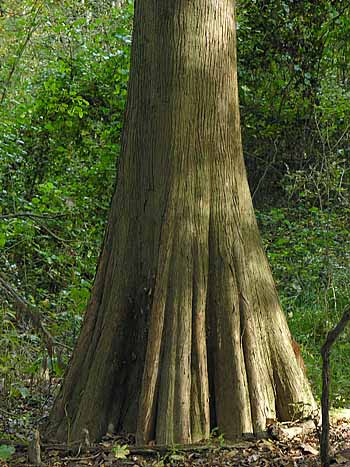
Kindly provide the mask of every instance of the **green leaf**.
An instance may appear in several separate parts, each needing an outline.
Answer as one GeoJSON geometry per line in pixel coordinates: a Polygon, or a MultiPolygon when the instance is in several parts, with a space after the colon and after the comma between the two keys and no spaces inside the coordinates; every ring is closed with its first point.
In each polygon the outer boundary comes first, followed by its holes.
{"type": "Polygon", "coordinates": [[[18,388],[19,392],[23,398],[25,398],[29,396],[29,390],[25,387],[21,387],[23,386],[19,387],[18,388]]]}
{"type": "Polygon", "coordinates": [[[185,459],[184,455],[178,454],[172,454],[169,456],[170,460],[174,461],[178,461],[183,462],[185,459]]]}
{"type": "Polygon", "coordinates": [[[1,460],[5,461],[10,459],[12,455],[15,451],[15,449],[13,446],[5,445],[0,445],[0,460],[1,460]]]}
{"type": "Polygon", "coordinates": [[[126,459],[130,452],[127,445],[120,446],[118,443],[116,446],[114,446],[112,450],[114,454],[115,458],[120,459],[126,459]]]}
{"type": "Polygon", "coordinates": [[[4,232],[0,232],[0,248],[4,247],[6,243],[6,236],[4,232]]]}

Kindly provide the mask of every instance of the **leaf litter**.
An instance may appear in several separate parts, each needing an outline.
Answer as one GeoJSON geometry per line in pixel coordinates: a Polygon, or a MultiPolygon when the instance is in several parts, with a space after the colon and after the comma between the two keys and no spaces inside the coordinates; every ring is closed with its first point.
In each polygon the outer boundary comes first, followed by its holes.
{"type": "MultiPolygon", "coordinates": [[[[264,439],[246,439],[235,442],[228,442],[222,435],[197,445],[168,447],[151,444],[147,446],[135,446],[133,435],[118,436],[108,433],[100,443],[85,445],[83,443],[72,445],[41,443],[41,465],[49,467],[78,467],[89,466],[108,467],[112,466],[129,467],[229,467],[237,466],[286,467],[320,466],[319,449],[320,430],[316,423],[310,420],[305,422],[285,424],[271,423],[264,439]]],[[[3,451],[11,454],[11,458],[0,460],[0,467],[27,467],[31,466],[28,456],[29,440],[34,432],[47,417],[52,401],[49,389],[46,394],[37,395],[36,404],[29,403],[24,399],[11,404],[0,397],[0,446],[3,451]]],[[[350,418],[333,419],[330,437],[331,453],[331,463],[335,465],[350,466],[350,418]]]]}

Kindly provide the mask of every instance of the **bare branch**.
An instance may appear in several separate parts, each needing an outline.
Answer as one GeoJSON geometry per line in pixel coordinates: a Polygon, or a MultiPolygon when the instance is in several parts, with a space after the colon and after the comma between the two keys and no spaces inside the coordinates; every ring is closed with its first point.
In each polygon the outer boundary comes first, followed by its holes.
{"type": "Polygon", "coordinates": [[[43,324],[41,320],[40,315],[35,308],[22,297],[18,294],[16,290],[10,285],[5,276],[1,271],[0,273],[0,286],[12,300],[16,308],[26,316],[26,318],[30,320],[34,327],[43,338],[46,347],[50,357],[54,356],[53,355],[53,347],[54,341],[50,333],[46,329],[43,324]]]}
{"type": "Polygon", "coordinates": [[[29,218],[34,220],[38,219],[37,224],[41,227],[39,228],[43,230],[53,238],[58,241],[62,243],[67,243],[71,241],[71,240],[64,239],[60,237],[56,234],[50,229],[39,221],[43,219],[45,220],[59,218],[65,216],[61,214],[53,215],[54,216],[46,215],[42,215],[29,212],[22,212],[20,213],[16,213],[10,214],[0,215],[0,220],[3,219],[29,218]]]}
{"type": "Polygon", "coordinates": [[[71,240],[64,239],[58,236],[52,231],[44,225],[40,223],[39,225],[41,230],[42,229],[47,233],[53,238],[58,241],[62,243],[67,243],[73,241],[71,240]]]}
{"type": "Polygon", "coordinates": [[[52,215],[46,214],[38,214],[30,212],[18,212],[20,213],[16,213],[6,214],[0,215],[0,219],[8,219],[25,218],[29,218],[48,219],[54,219],[67,216],[64,214],[56,214],[52,215]]]}

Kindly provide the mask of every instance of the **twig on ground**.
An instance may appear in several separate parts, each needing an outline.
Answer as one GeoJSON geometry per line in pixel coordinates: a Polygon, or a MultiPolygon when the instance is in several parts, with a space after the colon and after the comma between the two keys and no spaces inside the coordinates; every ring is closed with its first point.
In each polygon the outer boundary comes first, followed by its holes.
{"type": "Polygon", "coordinates": [[[322,413],[322,428],[320,444],[320,450],[322,467],[329,467],[330,463],[329,454],[329,395],[330,371],[329,372],[330,356],[331,347],[344,329],[347,323],[350,319],[350,307],[349,305],[345,307],[343,315],[341,319],[338,323],[328,334],[325,342],[321,349],[321,353],[323,362],[322,373],[322,395],[321,399],[322,413]]]}

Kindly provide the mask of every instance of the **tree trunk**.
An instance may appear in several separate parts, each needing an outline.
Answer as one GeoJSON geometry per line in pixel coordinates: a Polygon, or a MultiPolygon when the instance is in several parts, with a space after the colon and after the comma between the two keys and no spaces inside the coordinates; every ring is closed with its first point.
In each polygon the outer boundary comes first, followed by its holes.
{"type": "Polygon", "coordinates": [[[247,182],[242,154],[237,83],[234,6],[232,0],[143,0],[136,4],[128,100],[117,187],[114,195],[103,249],[81,334],[49,421],[48,434],[53,438],[77,440],[86,427],[93,439],[97,439],[110,429],[137,433],[137,441],[143,444],[155,439],[157,443],[190,443],[208,437],[212,428],[217,427],[229,438],[265,430],[267,418],[289,419],[295,415],[297,404],[302,403],[307,412],[315,406],[307,380],[294,355],[289,331],[260,239],[247,182]]]}

